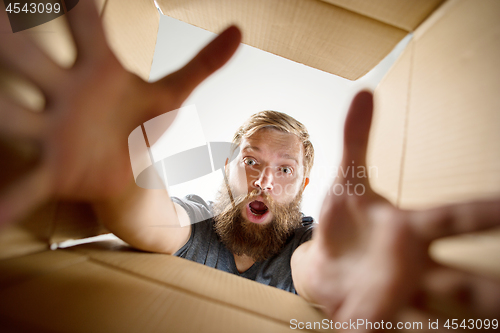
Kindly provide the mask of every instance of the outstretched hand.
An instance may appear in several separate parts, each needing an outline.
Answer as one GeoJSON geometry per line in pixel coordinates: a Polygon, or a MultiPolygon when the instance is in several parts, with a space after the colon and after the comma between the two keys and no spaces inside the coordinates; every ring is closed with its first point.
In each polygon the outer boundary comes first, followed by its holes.
{"type": "Polygon", "coordinates": [[[372,95],[368,92],[361,92],[353,100],[346,120],[344,139],[344,153],[341,166],[343,171],[324,201],[317,228],[312,242],[306,243],[291,264],[299,271],[294,273],[294,282],[297,276],[296,287],[299,293],[310,301],[321,305],[328,316],[338,322],[362,320],[376,322],[394,319],[403,307],[419,305],[424,310],[428,310],[422,299],[423,295],[458,304],[462,310],[483,317],[500,315],[500,282],[488,280],[439,265],[431,260],[427,251],[431,241],[445,236],[478,230],[500,225],[500,201],[464,203],[422,211],[409,211],[398,209],[371,189],[368,178],[357,172],[360,167],[366,169],[366,153],[373,108],[372,95]],[[339,187],[345,188],[341,196],[330,193],[340,193],[339,187]],[[345,172],[355,166],[356,172],[345,172]],[[464,301],[464,291],[469,295],[464,301]]]}
{"type": "MultiPolygon", "coordinates": [[[[241,38],[240,31],[235,27],[230,27],[208,45],[184,67],[152,85],[123,69],[107,45],[102,27],[93,1],[88,0],[80,2],[67,16],[78,54],[74,66],[69,69],[62,68],[44,53],[23,33],[0,33],[0,66],[30,81],[40,88],[46,99],[45,109],[39,114],[24,107],[0,91],[0,135],[35,142],[41,149],[40,163],[28,174],[0,192],[0,225],[20,218],[39,204],[52,197],[57,197],[95,201],[119,194],[133,181],[128,152],[127,138],[131,131],[142,123],[161,114],[178,108],[199,83],[227,62],[239,45],[241,38]]],[[[0,30],[10,31],[5,10],[0,16],[0,30]]]]}

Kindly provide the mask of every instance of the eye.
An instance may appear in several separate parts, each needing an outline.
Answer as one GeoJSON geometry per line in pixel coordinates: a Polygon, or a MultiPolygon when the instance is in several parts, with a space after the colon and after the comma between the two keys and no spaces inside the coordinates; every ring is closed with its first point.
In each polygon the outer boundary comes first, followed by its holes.
{"type": "Polygon", "coordinates": [[[244,158],[243,162],[247,165],[252,166],[256,164],[257,164],[256,160],[252,158],[246,157],[248,158],[244,158]]]}
{"type": "Polygon", "coordinates": [[[293,170],[291,167],[280,167],[280,171],[285,174],[292,174],[293,170]]]}

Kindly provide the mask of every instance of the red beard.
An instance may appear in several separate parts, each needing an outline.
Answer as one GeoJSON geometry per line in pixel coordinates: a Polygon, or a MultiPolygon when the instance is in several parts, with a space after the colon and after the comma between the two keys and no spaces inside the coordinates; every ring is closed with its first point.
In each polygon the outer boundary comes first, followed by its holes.
{"type": "Polygon", "coordinates": [[[271,196],[256,190],[246,195],[234,199],[234,204],[230,199],[224,186],[219,192],[214,204],[215,222],[215,230],[220,239],[233,254],[240,255],[246,255],[252,258],[256,261],[262,261],[280,252],[289,236],[292,234],[293,230],[301,225],[302,215],[299,208],[302,195],[302,191],[299,192],[293,201],[287,204],[278,204],[274,202],[271,196]],[[273,220],[266,224],[262,225],[246,221],[242,216],[242,211],[248,203],[252,201],[259,195],[263,197],[266,202],[267,207],[273,215],[273,220]]]}

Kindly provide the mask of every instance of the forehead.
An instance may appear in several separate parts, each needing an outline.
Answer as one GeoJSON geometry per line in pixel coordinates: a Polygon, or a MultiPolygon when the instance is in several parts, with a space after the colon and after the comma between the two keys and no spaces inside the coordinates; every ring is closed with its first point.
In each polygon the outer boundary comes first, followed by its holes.
{"type": "Polygon", "coordinates": [[[301,164],[303,157],[303,146],[299,138],[295,134],[283,132],[273,128],[264,128],[257,131],[249,137],[246,137],[242,139],[240,147],[242,151],[255,151],[259,153],[263,153],[280,157],[288,157],[294,159],[301,164]]]}

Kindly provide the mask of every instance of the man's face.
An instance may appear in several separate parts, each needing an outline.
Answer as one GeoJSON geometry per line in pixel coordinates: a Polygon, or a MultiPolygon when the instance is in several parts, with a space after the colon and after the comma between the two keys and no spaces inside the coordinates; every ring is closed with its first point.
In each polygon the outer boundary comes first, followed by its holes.
{"type": "Polygon", "coordinates": [[[239,255],[244,254],[253,257],[256,261],[263,260],[276,253],[280,250],[292,230],[300,225],[301,215],[299,208],[302,191],[304,187],[303,147],[297,136],[269,128],[258,130],[252,137],[242,139],[239,155],[225,168],[228,176],[228,184],[223,186],[216,201],[214,209],[216,214],[216,229],[221,239],[232,252],[239,255]],[[231,196],[226,190],[230,188],[231,196]]]}
{"type": "Polygon", "coordinates": [[[303,146],[299,139],[296,135],[279,131],[271,128],[265,128],[258,131],[248,138],[243,138],[240,147],[240,153],[229,166],[229,183],[234,196],[238,196],[256,191],[260,194],[251,201],[245,202],[245,206],[241,213],[243,218],[249,222],[263,225],[271,222],[274,217],[272,212],[267,208],[268,204],[266,197],[278,204],[288,204],[295,199],[304,186],[303,146]]]}

